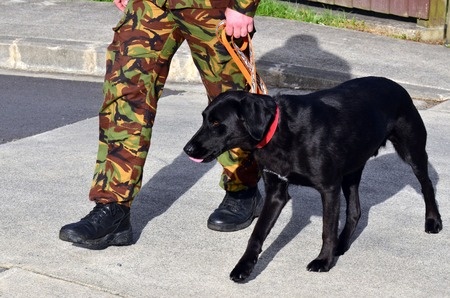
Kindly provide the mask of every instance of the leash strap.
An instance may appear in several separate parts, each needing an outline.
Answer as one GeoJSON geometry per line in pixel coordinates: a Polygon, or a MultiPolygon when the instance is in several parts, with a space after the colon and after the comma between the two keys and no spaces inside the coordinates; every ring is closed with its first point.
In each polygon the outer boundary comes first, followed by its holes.
{"type": "Polygon", "coordinates": [[[235,43],[233,37],[229,40],[224,29],[225,27],[225,20],[223,20],[216,26],[216,35],[219,41],[223,44],[230,55],[237,65],[240,70],[244,76],[250,87],[250,92],[260,94],[268,94],[267,88],[265,84],[258,74],[256,70],[255,62],[252,43],[250,36],[248,35],[244,38],[242,38],[243,42],[242,46],[240,47],[235,43]],[[248,46],[249,52],[249,58],[243,52],[248,46]]]}

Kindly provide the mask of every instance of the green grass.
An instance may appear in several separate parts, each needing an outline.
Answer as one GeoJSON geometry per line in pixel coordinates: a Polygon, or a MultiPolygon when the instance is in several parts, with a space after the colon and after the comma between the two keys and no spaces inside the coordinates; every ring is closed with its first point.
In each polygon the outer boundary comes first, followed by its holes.
{"type": "MultiPolygon", "coordinates": [[[[337,12],[330,10],[324,10],[320,13],[308,8],[301,8],[298,4],[277,0],[261,0],[261,1],[256,12],[257,15],[300,21],[310,23],[319,24],[336,27],[360,30],[364,25],[364,21],[356,21],[356,20],[347,18],[343,12],[337,12]]],[[[93,1],[106,2],[112,2],[112,0],[95,0],[93,1]]]]}
{"type": "Polygon", "coordinates": [[[327,8],[319,9],[315,9],[293,2],[294,0],[261,0],[256,13],[258,15],[292,20],[328,26],[342,28],[372,33],[373,34],[382,35],[394,38],[408,40],[421,41],[421,37],[419,33],[413,35],[399,34],[390,31],[389,29],[378,26],[372,26],[367,24],[362,20],[358,20],[352,17],[349,17],[344,11],[336,10],[332,10],[327,8]]]}
{"type": "MultiPolygon", "coordinates": [[[[375,27],[373,28],[362,20],[358,20],[352,17],[349,17],[344,11],[328,9],[329,8],[315,9],[290,1],[296,1],[294,0],[261,0],[256,11],[256,15],[292,20],[328,26],[353,30],[369,32],[374,34],[383,35],[395,38],[402,39],[420,41],[420,36],[409,36],[393,33],[380,28],[375,27]]],[[[112,2],[112,0],[94,0],[92,1],[107,2],[112,2]]]]}
{"type": "MultiPolygon", "coordinates": [[[[329,8],[315,9],[293,2],[291,2],[296,0],[261,0],[255,15],[286,19],[322,25],[340,28],[344,28],[354,30],[368,32],[375,34],[387,36],[395,38],[408,40],[421,41],[421,35],[417,34],[413,36],[408,36],[404,34],[396,34],[384,28],[374,27],[365,23],[363,20],[358,20],[352,17],[349,17],[344,11],[328,9],[329,8]]],[[[93,0],[91,1],[107,2],[111,2],[114,0],[93,0]]]]}
{"type": "Polygon", "coordinates": [[[256,14],[262,16],[266,16],[293,20],[316,24],[342,28],[346,28],[358,30],[362,30],[365,25],[363,21],[359,21],[352,18],[348,18],[344,12],[338,12],[327,9],[323,9],[321,13],[309,8],[305,8],[293,3],[276,0],[262,0],[259,5],[256,14]]]}

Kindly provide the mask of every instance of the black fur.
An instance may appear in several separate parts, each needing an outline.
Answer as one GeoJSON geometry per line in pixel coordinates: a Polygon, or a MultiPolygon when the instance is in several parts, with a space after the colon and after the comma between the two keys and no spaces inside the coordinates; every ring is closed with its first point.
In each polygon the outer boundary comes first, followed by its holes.
{"type": "Polygon", "coordinates": [[[246,251],[229,276],[235,281],[243,281],[249,276],[256,263],[264,241],[277,219],[282,209],[289,200],[288,183],[314,187],[321,195],[323,207],[323,245],[318,257],[306,266],[309,271],[327,271],[332,267],[335,256],[345,254],[361,214],[358,189],[364,167],[368,159],[377,154],[378,150],[389,140],[403,160],[411,166],[421,186],[425,204],[425,232],[437,233],[443,228],[435,197],[434,189],[428,174],[428,157],[425,149],[427,134],[424,124],[408,93],[398,84],[385,78],[368,77],[348,81],[334,88],[305,95],[282,95],[275,98],[268,96],[235,91],[221,94],[203,112],[203,123],[200,129],[185,146],[184,150],[189,156],[209,162],[226,150],[237,147],[252,151],[262,171],[266,193],[265,204],[249,241],[246,251]],[[279,125],[272,140],[262,149],[254,149],[267,131],[273,119],[277,104],[280,110],[279,125]],[[347,216],[345,225],[338,238],[339,205],[341,188],[347,203],[347,216]]]}

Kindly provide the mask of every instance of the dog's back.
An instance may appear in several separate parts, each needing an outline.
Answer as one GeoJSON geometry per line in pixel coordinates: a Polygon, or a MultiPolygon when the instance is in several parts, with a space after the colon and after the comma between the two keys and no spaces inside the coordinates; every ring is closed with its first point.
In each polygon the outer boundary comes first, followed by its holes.
{"type": "Polygon", "coordinates": [[[333,88],[314,92],[303,96],[295,95],[281,95],[277,97],[277,101],[289,110],[296,111],[301,115],[308,116],[310,112],[312,116],[320,118],[322,120],[338,118],[345,120],[357,120],[363,116],[373,116],[393,118],[400,113],[406,112],[416,114],[417,112],[411,98],[406,90],[394,81],[381,77],[364,77],[345,82],[333,88]]]}
{"type": "Polygon", "coordinates": [[[388,79],[379,77],[366,77],[348,81],[334,88],[324,90],[301,96],[297,95],[280,95],[275,99],[281,107],[281,117],[288,121],[280,121],[280,136],[287,130],[291,138],[294,133],[299,146],[308,146],[311,151],[316,151],[326,155],[330,154],[352,159],[351,164],[356,164],[358,159],[362,163],[371,156],[377,154],[379,148],[389,139],[397,146],[399,138],[411,142],[410,138],[414,135],[419,147],[425,148],[426,132],[425,127],[419,114],[406,90],[398,84],[388,79]],[[301,129],[290,129],[294,125],[303,125],[301,129]]]}

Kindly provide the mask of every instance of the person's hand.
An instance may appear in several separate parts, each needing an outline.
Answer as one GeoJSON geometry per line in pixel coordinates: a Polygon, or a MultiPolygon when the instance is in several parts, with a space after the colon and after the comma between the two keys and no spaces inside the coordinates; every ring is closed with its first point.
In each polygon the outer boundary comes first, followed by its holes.
{"type": "Polygon", "coordinates": [[[254,27],[253,22],[253,18],[234,10],[228,7],[225,12],[225,16],[226,22],[225,31],[228,36],[234,36],[234,38],[239,38],[247,36],[247,34],[252,32],[254,27]]]}
{"type": "Polygon", "coordinates": [[[128,0],[115,0],[113,1],[116,6],[119,10],[124,11],[125,8],[128,2],[128,0]]]}

